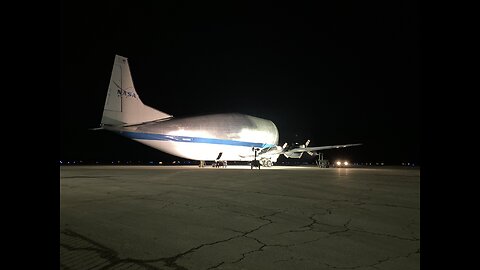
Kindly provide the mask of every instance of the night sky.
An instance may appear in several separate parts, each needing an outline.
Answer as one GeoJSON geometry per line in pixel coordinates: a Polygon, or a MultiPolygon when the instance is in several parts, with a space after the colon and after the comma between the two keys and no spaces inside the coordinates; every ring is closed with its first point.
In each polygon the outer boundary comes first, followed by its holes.
{"type": "Polygon", "coordinates": [[[115,55],[127,56],[136,90],[145,104],[177,117],[213,113],[238,112],[272,120],[279,129],[280,143],[311,141],[311,146],[354,143],[364,143],[359,147],[325,151],[327,158],[345,157],[354,162],[384,162],[388,164],[398,164],[402,162],[420,162],[420,120],[421,72],[419,18],[415,2],[367,1],[326,1],[322,3],[299,4],[295,1],[284,3],[270,3],[230,1],[206,4],[202,1],[99,1],[95,3],[64,1],[61,7],[61,80],[60,84],[61,118],[61,130],[60,160],[108,161],[115,160],[183,160],[109,132],[88,130],[99,126],[115,55]]]}

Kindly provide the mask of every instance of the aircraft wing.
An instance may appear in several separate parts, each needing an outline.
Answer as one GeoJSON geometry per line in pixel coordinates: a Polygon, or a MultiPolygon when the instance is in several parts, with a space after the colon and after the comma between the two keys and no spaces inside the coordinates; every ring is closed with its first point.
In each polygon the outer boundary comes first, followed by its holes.
{"type": "MultiPolygon", "coordinates": [[[[304,152],[306,152],[310,155],[317,155],[316,151],[324,150],[329,149],[336,149],[354,146],[363,145],[360,143],[352,144],[336,145],[326,146],[312,147],[308,147],[310,140],[308,140],[305,144],[298,147],[291,149],[287,149],[287,142],[282,146],[277,146],[269,147],[261,149],[258,149],[259,151],[257,155],[257,158],[273,156],[277,155],[277,156],[282,154],[288,158],[301,158],[304,152]]],[[[243,158],[250,157],[254,158],[254,153],[250,155],[239,156],[243,158]]]]}
{"type": "Polygon", "coordinates": [[[297,153],[302,152],[310,152],[322,150],[331,149],[336,149],[354,146],[363,145],[360,143],[356,143],[358,144],[352,144],[336,145],[328,146],[310,147],[298,147],[300,148],[291,149],[285,152],[297,153]]]}

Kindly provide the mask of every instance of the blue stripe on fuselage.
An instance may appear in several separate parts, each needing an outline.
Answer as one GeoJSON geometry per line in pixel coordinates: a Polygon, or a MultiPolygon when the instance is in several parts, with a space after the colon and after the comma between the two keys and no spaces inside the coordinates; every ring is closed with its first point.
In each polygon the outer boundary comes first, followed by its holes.
{"type": "Polygon", "coordinates": [[[131,139],[150,140],[168,141],[181,142],[200,143],[229,145],[236,146],[257,147],[262,148],[275,146],[272,144],[258,143],[229,140],[209,138],[192,137],[182,136],[178,136],[159,134],[144,133],[124,131],[119,131],[119,134],[131,139]]]}

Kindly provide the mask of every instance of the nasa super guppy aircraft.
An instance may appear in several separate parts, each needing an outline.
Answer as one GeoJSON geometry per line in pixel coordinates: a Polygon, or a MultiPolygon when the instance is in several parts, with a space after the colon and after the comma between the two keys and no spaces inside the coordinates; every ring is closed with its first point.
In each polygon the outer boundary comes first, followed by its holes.
{"type": "Polygon", "coordinates": [[[164,112],[151,108],[143,103],[135,89],[132,80],[127,58],[116,55],[110,80],[100,128],[111,131],[172,155],[192,160],[207,161],[216,161],[220,160],[233,161],[247,161],[258,160],[262,166],[271,167],[281,154],[289,158],[300,158],[304,152],[314,156],[315,151],[353,146],[361,144],[353,144],[313,147],[308,147],[309,140],[304,145],[278,146],[279,134],[277,128],[272,121],[248,115],[236,113],[227,113],[178,118],[164,112]]]}

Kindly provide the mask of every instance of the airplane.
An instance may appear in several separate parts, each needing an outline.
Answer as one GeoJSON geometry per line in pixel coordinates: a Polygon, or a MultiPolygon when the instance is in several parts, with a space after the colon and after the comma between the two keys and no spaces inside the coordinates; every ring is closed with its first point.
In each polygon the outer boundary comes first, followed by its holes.
{"type": "Polygon", "coordinates": [[[134,87],[127,58],[116,54],[112,71],[100,126],[97,130],[101,129],[110,131],[126,137],[161,151],[179,157],[202,162],[209,161],[255,161],[265,167],[271,167],[275,163],[280,155],[290,158],[301,158],[304,152],[314,156],[316,151],[361,145],[360,143],[328,146],[308,147],[310,140],[303,144],[290,145],[286,143],[281,146],[277,145],[279,140],[278,129],[272,121],[240,113],[224,113],[204,115],[189,117],[176,117],[148,106],[143,103],[134,87]]]}

